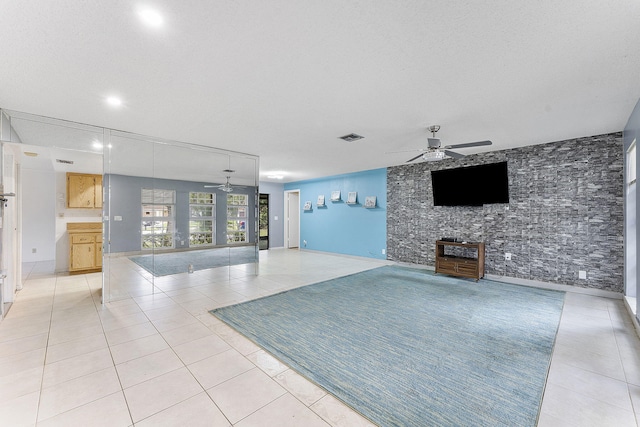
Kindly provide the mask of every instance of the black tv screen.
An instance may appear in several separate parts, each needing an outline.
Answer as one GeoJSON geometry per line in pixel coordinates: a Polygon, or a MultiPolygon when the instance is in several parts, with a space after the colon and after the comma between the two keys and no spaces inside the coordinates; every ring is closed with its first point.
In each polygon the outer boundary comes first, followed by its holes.
{"type": "Polygon", "coordinates": [[[480,206],[484,204],[501,203],[509,203],[507,161],[503,162],[458,168],[431,171],[434,206],[480,206]]]}

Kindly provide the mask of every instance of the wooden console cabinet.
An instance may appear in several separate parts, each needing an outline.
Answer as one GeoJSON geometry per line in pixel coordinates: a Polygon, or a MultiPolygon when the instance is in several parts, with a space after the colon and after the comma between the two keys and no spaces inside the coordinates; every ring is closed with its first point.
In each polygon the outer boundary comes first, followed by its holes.
{"type": "Polygon", "coordinates": [[[97,222],[93,223],[67,223],[67,230],[69,237],[70,254],[69,263],[69,274],[80,274],[92,272],[98,272],[102,270],[102,247],[103,243],[102,230],[102,223],[97,222]]]}
{"type": "Polygon", "coordinates": [[[475,279],[477,281],[484,276],[485,247],[483,242],[476,242],[464,243],[444,241],[440,240],[436,242],[436,267],[435,272],[440,273],[475,279]],[[464,253],[475,252],[475,258],[466,256],[447,254],[446,247],[450,247],[450,252],[456,250],[452,248],[464,248],[464,253]]]}

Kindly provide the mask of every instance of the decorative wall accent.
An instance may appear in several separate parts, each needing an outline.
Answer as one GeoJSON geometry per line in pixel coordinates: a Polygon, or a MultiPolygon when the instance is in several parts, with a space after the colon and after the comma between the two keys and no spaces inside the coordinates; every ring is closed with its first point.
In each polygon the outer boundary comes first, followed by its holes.
{"type": "Polygon", "coordinates": [[[371,209],[376,207],[376,196],[367,196],[365,199],[365,203],[364,207],[366,208],[370,208],[371,209]]]}
{"type": "Polygon", "coordinates": [[[467,156],[463,159],[416,163],[387,168],[387,258],[391,260],[435,266],[435,241],[443,237],[458,237],[468,241],[484,241],[486,245],[486,273],[495,275],[622,292],[623,287],[623,157],[622,132],[467,156]],[[430,170],[497,162],[508,160],[510,203],[470,207],[433,207],[430,170]],[[578,271],[587,271],[587,279],[578,279],[578,271]],[[504,253],[511,253],[511,261],[505,261],[504,253]]]}
{"type": "Polygon", "coordinates": [[[313,213],[300,215],[300,246],[310,250],[380,259],[386,259],[386,218],[386,196],[387,174],[386,168],[331,176],[315,179],[284,184],[284,190],[295,190],[300,192],[300,200],[315,200],[317,195],[341,192],[346,202],[348,191],[355,190],[361,194],[377,194],[377,209],[365,209],[358,205],[349,205],[343,201],[334,202],[326,208],[313,210],[313,213]],[[301,244],[306,240],[306,246],[301,244]]]}

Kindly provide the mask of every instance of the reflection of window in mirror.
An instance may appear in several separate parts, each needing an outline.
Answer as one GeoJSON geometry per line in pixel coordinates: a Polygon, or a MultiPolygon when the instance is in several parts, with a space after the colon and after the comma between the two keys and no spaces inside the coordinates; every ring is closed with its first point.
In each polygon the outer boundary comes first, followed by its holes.
{"type": "Polygon", "coordinates": [[[142,236],[141,247],[144,250],[159,248],[169,249],[174,247],[174,234],[175,220],[174,216],[175,208],[175,190],[149,189],[142,189],[142,216],[145,220],[142,223],[141,232],[142,236]]]}
{"type": "Polygon", "coordinates": [[[247,241],[246,226],[248,207],[248,195],[244,194],[227,194],[227,244],[238,243],[242,243],[247,241]]]}
{"type": "Polygon", "coordinates": [[[636,139],[634,139],[629,148],[627,154],[627,184],[630,185],[634,184],[636,181],[636,139]]]}
{"type": "Polygon", "coordinates": [[[191,192],[189,196],[190,219],[189,224],[189,247],[207,246],[215,245],[215,193],[191,192]]]}

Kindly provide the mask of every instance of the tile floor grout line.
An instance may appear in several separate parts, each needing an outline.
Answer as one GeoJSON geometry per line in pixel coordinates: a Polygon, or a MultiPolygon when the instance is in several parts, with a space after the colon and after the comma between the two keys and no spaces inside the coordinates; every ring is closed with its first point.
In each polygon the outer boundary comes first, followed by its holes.
{"type": "Polygon", "coordinates": [[[49,328],[47,334],[47,342],[46,340],[44,359],[42,363],[42,373],[40,383],[38,398],[38,403],[36,409],[35,420],[34,424],[37,425],[40,412],[40,408],[42,401],[42,395],[44,382],[44,378],[46,365],[47,356],[49,349],[49,344],[51,337],[51,330],[53,322],[53,314],[54,310],[55,298],[57,286],[57,275],[54,285],[53,297],[51,303],[51,311],[49,321],[49,328]]]}

